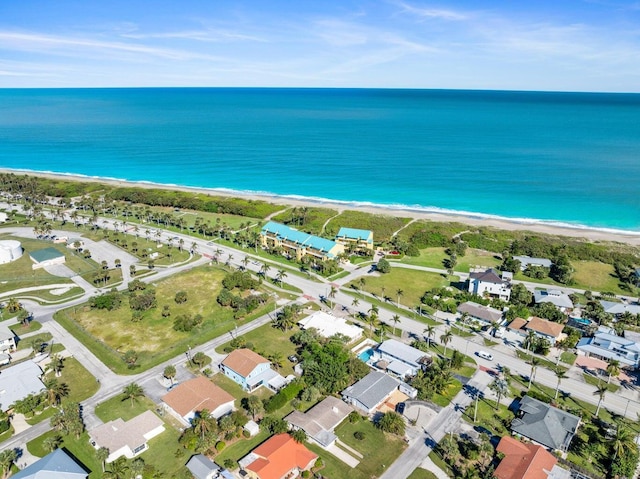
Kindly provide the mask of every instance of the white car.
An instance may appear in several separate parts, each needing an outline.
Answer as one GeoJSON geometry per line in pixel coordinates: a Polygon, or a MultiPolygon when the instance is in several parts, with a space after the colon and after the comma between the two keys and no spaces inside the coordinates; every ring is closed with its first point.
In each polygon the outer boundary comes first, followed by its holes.
{"type": "Polygon", "coordinates": [[[489,353],[485,351],[481,350],[482,351],[478,351],[477,354],[479,357],[489,361],[493,361],[493,356],[489,353]]]}

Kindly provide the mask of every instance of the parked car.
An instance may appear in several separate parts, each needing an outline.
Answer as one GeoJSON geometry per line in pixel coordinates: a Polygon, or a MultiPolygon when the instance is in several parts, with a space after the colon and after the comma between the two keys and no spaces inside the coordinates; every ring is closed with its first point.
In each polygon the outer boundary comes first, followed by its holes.
{"type": "Polygon", "coordinates": [[[493,356],[489,353],[485,351],[482,350],[477,352],[477,356],[479,356],[479,357],[489,361],[493,361],[493,356]]]}

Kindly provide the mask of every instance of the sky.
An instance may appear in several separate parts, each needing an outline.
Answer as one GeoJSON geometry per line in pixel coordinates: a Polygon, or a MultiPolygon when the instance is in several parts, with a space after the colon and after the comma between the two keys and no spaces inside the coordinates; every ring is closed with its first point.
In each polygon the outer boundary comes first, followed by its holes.
{"type": "Polygon", "coordinates": [[[107,87],[178,86],[274,87],[357,87],[640,92],[640,0],[377,0],[0,0],[0,87],[107,87]]]}

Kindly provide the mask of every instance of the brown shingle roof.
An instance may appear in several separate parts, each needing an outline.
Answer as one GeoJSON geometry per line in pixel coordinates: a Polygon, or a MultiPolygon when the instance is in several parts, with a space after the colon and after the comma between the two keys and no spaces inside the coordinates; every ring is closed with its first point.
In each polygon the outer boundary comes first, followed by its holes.
{"type": "Polygon", "coordinates": [[[522,330],[524,326],[525,326],[527,322],[525,319],[521,318],[517,317],[519,318],[515,318],[508,326],[508,329],[515,330],[522,330]]]}
{"type": "Polygon", "coordinates": [[[226,403],[235,401],[234,397],[204,377],[199,377],[182,383],[173,389],[163,397],[163,401],[179,414],[184,417],[192,411],[199,411],[206,409],[212,412],[220,406],[226,403]]]}
{"type": "Polygon", "coordinates": [[[258,365],[265,363],[269,363],[269,361],[263,357],[249,349],[243,348],[232,351],[222,362],[221,364],[246,378],[258,365]]]}
{"type": "Polygon", "coordinates": [[[562,332],[564,327],[562,324],[553,322],[542,318],[536,317],[532,317],[529,321],[525,326],[525,329],[530,329],[536,332],[557,338],[562,332]]]}
{"type": "Polygon", "coordinates": [[[497,447],[497,451],[503,453],[504,457],[494,472],[494,476],[498,479],[547,479],[548,474],[557,462],[556,458],[541,446],[530,444],[525,444],[505,435],[501,440],[497,447]]]}

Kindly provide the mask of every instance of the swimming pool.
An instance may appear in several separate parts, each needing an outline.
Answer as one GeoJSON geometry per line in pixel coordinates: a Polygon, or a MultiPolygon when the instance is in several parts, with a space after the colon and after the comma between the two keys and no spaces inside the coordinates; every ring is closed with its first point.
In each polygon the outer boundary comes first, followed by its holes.
{"type": "Polygon", "coordinates": [[[373,349],[372,348],[368,348],[359,354],[358,357],[361,360],[366,363],[370,360],[374,353],[373,349]]]}
{"type": "Polygon", "coordinates": [[[578,323],[586,325],[590,325],[590,320],[581,318],[576,318],[572,317],[570,319],[578,323]]]}

